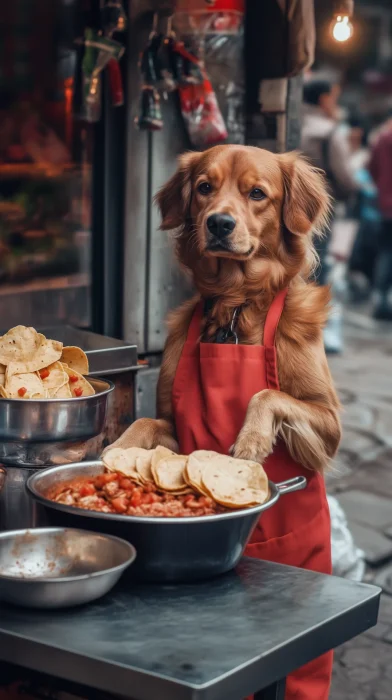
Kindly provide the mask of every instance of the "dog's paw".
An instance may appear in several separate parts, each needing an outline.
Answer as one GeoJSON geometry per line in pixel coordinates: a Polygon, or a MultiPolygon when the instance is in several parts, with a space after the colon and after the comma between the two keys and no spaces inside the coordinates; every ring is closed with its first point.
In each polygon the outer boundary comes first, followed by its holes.
{"type": "Polygon", "coordinates": [[[252,431],[241,431],[235,444],[232,449],[232,455],[236,458],[250,460],[262,464],[268,456],[273,451],[273,440],[271,436],[264,435],[260,432],[252,431]]]}
{"type": "Polygon", "coordinates": [[[160,446],[166,447],[168,449],[177,454],[179,453],[179,447],[178,443],[173,436],[168,433],[158,433],[155,438],[153,446],[154,448],[160,446]]]}

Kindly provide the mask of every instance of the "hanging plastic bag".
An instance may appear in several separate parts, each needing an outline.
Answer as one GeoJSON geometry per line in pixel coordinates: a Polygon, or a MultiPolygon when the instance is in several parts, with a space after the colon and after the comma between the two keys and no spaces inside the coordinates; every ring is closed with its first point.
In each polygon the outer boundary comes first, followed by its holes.
{"type": "Polygon", "coordinates": [[[227,139],[227,130],[221,113],[211,83],[206,77],[201,85],[178,86],[181,110],[190,141],[197,148],[205,148],[219,143],[227,139]]]}
{"type": "Polygon", "coordinates": [[[222,118],[226,126],[227,135],[226,140],[230,143],[244,143],[245,139],[244,103],[245,97],[244,46],[244,31],[243,27],[244,9],[244,0],[215,0],[209,3],[204,0],[177,0],[174,21],[176,32],[190,52],[198,57],[205,70],[214,93],[214,99],[219,106],[222,118]]]}
{"type": "Polygon", "coordinates": [[[333,571],[334,575],[359,582],[363,580],[365,571],[364,552],[356,547],[352,536],[349,530],[344,512],[336,499],[332,496],[328,496],[328,502],[330,510],[331,520],[332,558],[333,571]]]}

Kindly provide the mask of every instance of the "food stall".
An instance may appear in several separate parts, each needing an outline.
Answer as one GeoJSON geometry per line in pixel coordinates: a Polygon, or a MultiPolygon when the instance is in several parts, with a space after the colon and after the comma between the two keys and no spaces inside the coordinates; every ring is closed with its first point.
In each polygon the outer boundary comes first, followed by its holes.
{"type": "MultiPolygon", "coordinates": [[[[29,106],[18,121],[17,135],[5,137],[0,172],[9,192],[0,206],[4,267],[0,303],[16,319],[14,329],[7,322],[0,338],[0,661],[4,697],[95,698],[127,697],[131,700],[239,700],[254,692],[258,700],[284,700],[286,675],[377,622],[379,590],[264,561],[243,560],[245,548],[260,518],[283,498],[308,486],[301,474],[274,484],[259,464],[201,450],[182,456],[159,444],[155,449],[111,446],[138,415],[153,415],[152,398],[165,337],[164,321],[167,311],[191,293],[190,286],[180,275],[150,204],[151,195],[173,171],[178,153],[190,145],[200,149],[217,142],[243,143],[246,139],[243,54],[245,18],[243,1],[142,2],[131,3],[127,14],[121,2],[88,2],[88,19],[67,36],[65,54],[76,69],[72,83],[68,61],[57,125],[68,151],[29,106]],[[118,213],[109,213],[123,201],[116,191],[116,158],[123,131],[112,129],[120,122],[126,133],[124,241],[118,213]],[[78,76],[82,84],[82,124],[73,131],[69,91],[78,76]],[[16,287],[32,269],[29,292],[40,292],[25,307],[16,287]],[[97,151],[105,165],[103,179],[97,178],[97,151]],[[52,142],[49,166],[41,153],[52,142]],[[42,131],[42,151],[31,150],[42,131]],[[113,113],[125,103],[122,122],[113,113]],[[128,102],[122,91],[122,78],[127,80],[128,102]],[[125,48],[126,68],[118,69],[125,48]],[[106,100],[110,88],[113,110],[106,100]],[[60,231],[52,226],[60,218],[60,231]]],[[[258,109],[263,121],[252,125],[251,141],[279,151],[295,144],[302,69],[310,57],[306,50],[289,70],[286,64],[259,77],[258,109]]],[[[72,1],[60,5],[67,20],[72,1]]]]}
{"type": "Polygon", "coordinates": [[[376,623],[381,590],[293,567],[243,558],[244,548],[261,517],[289,494],[306,488],[308,479],[299,475],[275,485],[259,464],[202,449],[182,456],[161,445],[153,449],[108,446],[102,451],[102,435],[113,436],[106,421],[118,424],[123,397],[120,392],[120,411],[110,413],[110,399],[118,389],[110,379],[97,377],[92,365],[114,378],[124,376],[135,349],[109,343],[83,333],[77,338],[90,351],[66,343],[76,338],[73,330],[63,329],[61,341],[28,327],[17,326],[0,337],[0,363],[3,376],[0,403],[2,512],[7,518],[0,539],[0,659],[4,699],[22,696],[34,698],[95,698],[97,691],[107,698],[126,697],[135,700],[166,698],[213,700],[223,696],[235,700],[256,692],[256,699],[284,700],[287,674],[376,623]],[[38,518],[20,529],[11,529],[18,518],[38,518]],[[95,460],[86,460],[90,450],[95,452],[95,460]],[[113,358],[117,353],[119,358],[116,373],[113,358]]]}

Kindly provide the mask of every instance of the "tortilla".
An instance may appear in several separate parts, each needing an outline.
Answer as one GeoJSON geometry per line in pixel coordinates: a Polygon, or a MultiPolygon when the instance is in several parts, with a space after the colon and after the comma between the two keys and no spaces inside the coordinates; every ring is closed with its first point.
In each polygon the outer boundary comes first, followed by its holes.
{"type": "Polygon", "coordinates": [[[184,478],[184,471],[188,458],[188,457],[180,455],[171,455],[159,460],[154,466],[153,473],[156,485],[161,489],[165,491],[174,492],[178,493],[187,490],[188,486],[184,478]]]}
{"type": "Polygon", "coordinates": [[[89,364],[87,356],[82,349],[75,346],[65,346],[62,351],[61,362],[67,365],[70,369],[74,370],[82,375],[88,375],[89,371],[89,364]]]}
{"type": "Polygon", "coordinates": [[[133,459],[131,455],[128,458],[127,453],[129,451],[122,448],[112,448],[104,452],[102,456],[102,460],[106,468],[110,471],[118,471],[127,476],[137,476],[136,469],[136,455],[133,459]]]}
{"type": "Polygon", "coordinates": [[[67,381],[67,383],[57,389],[53,396],[51,398],[57,399],[61,399],[64,398],[64,399],[73,398],[70,388],[70,386],[67,381]]]}
{"type": "Polygon", "coordinates": [[[3,385],[0,385],[0,398],[8,398],[8,395],[6,391],[5,390],[3,385]]]}
{"type": "Polygon", "coordinates": [[[47,394],[42,381],[39,376],[35,373],[8,374],[8,368],[7,370],[4,389],[5,388],[8,398],[21,399],[38,399],[47,398],[47,394]],[[26,391],[21,395],[18,391],[25,389],[26,391]]]}
{"type": "Polygon", "coordinates": [[[263,503],[268,499],[269,489],[267,476],[261,465],[254,462],[226,457],[222,455],[212,461],[212,468],[204,468],[202,474],[202,484],[212,498],[218,503],[229,508],[248,507],[263,503]]]}
{"type": "Polygon", "coordinates": [[[65,363],[61,363],[64,370],[67,374],[69,379],[69,386],[71,393],[72,397],[90,396],[95,394],[95,391],[91,384],[79,373],[75,370],[71,370],[65,363]],[[81,393],[74,393],[80,390],[81,388],[81,393]]]}
{"type": "Polygon", "coordinates": [[[153,473],[156,466],[160,460],[174,455],[176,454],[169,449],[163,446],[158,446],[153,450],[151,466],[153,473]]]}
{"type": "Polygon", "coordinates": [[[152,455],[154,454],[154,450],[144,450],[140,447],[133,448],[139,451],[136,457],[136,471],[139,477],[140,481],[144,484],[154,484],[154,478],[152,474],[151,467],[152,455]]]}
{"type": "Polygon", "coordinates": [[[5,377],[6,367],[5,365],[0,364],[0,385],[4,386],[5,381],[5,377]]]}
{"type": "Polygon", "coordinates": [[[0,338],[0,363],[4,365],[9,366],[12,362],[13,370],[12,374],[24,374],[37,371],[59,360],[61,356],[63,346],[60,342],[46,339],[43,335],[38,333],[35,329],[23,326],[16,326],[0,338]]]}
{"type": "Polygon", "coordinates": [[[137,447],[132,447],[127,449],[121,448],[114,448],[106,450],[101,458],[106,468],[110,471],[116,471],[140,483],[142,481],[140,473],[137,470],[137,459],[148,464],[151,462],[152,451],[145,450],[137,447]]]}
{"type": "Polygon", "coordinates": [[[65,396],[58,396],[58,393],[62,387],[67,386],[69,391],[62,392],[67,396],[72,397],[68,384],[69,379],[68,375],[60,362],[56,362],[41,370],[41,373],[37,373],[41,380],[49,398],[60,398],[65,396]],[[49,372],[48,376],[45,376],[46,372],[49,372]]]}
{"type": "Polygon", "coordinates": [[[190,455],[184,471],[184,478],[186,482],[198,492],[203,495],[209,495],[202,483],[202,475],[204,468],[211,468],[213,462],[212,460],[216,457],[221,457],[218,453],[212,451],[202,450],[194,452],[190,455]]]}

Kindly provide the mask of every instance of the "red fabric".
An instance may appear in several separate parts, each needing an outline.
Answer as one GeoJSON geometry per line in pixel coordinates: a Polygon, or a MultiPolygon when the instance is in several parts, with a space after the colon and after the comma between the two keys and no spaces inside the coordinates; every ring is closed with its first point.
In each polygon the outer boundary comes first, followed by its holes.
{"type": "MultiPolygon", "coordinates": [[[[267,388],[279,389],[275,345],[275,335],[286,297],[286,289],[276,297],[269,310],[265,325],[263,346],[200,343],[200,328],[203,312],[203,303],[198,305],[193,316],[178,367],[173,387],[173,404],[175,424],[181,453],[188,454],[197,449],[209,449],[226,455],[234,443],[244,421],[249,401],[255,393],[267,388]]],[[[283,443],[279,443],[263,465],[269,478],[276,483],[303,474],[308,480],[307,489],[283,496],[274,507],[264,513],[251,538],[245,553],[249,556],[325,573],[331,573],[330,520],[323,478],[293,461],[283,443]]],[[[328,653],[292,674],[287,678],[286,700],[328,700],[332,663],[332,653],[328,653]]]]}
{"type": "Polygon", "coordinates": [[[369,168],[374,181],[377,187],[379,196],[379,204],[382,216],[386,219],[392,219],[392,125],[380,134],[372,150],[369,168]]]}

